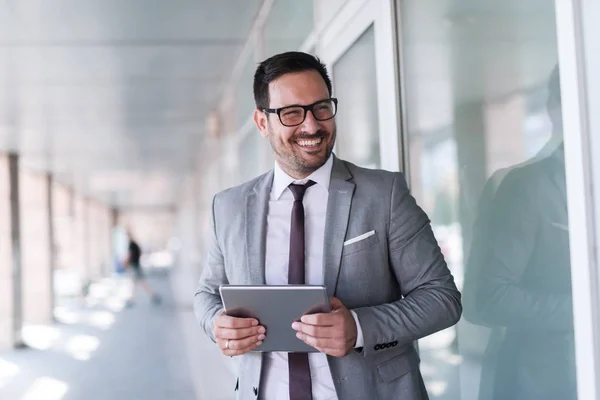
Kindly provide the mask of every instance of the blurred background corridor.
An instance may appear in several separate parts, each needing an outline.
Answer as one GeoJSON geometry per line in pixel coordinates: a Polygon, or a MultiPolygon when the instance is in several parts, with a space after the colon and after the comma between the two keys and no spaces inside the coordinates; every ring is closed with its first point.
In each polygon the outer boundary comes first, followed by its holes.
{"type": "MultiPolygon", "coordinates": [[[[274,162],[269,142],[261,138],[253,123],[252,79],[257,63],[272,55],[293,49],[315,54],[327,64],[339,105],[335,154],[360,166],[405,172],[414,197],[428,214],[449,266],[464,297],[465,315],[458,325],[419,341],[421,368],[430,397],[436,400],[492,400],[495,387],[514,385],[513,376],[502,369],[499,353],[517,355],[527,351],[532,366],[548,364],[542,338],[559,331],[566,358],[548,374],[570,381],[568,398],[588,399],[596,399],[600,355],[596,345],[596,268],[591,250],[595,226],[591,209],[597,190],[599,139],[579,140],[599,125],[599,112],[580,126],[578,94],[587,93],[590,107],[600,105],[600,78],[577,75],[577,71],[596,70],[600,63],[589,41],[577,49],[590,57],[575,59],[569,28],[567,2],[547,0],[257,0],[0,0],[0,400],[97,400],[234,399],[236,376],[233,365],[200,330],[192,311],[194,289],[202,268],[213,194],[270,170],[274,162]],[[561,220],[542,223],[536,231],[501,223],[524,208],[521,198],[505,190],[499,206],[491,200],[509,172],[548,158],[556,164],[540,164],[541,171],[566,175],[559,201],[561,220]],[[493,293],[498,278],[485,269],[492,259],[477,250],[491,249],[508,272],[517,263],[515,247],[503,246],[504,228],[522,244],[535,239],[541,252],[550,254],[552,273],[537,278],[535,288],[525,285],[513,308],[477,294],[493,293]],[[141,247],[140,265],[161,303],[134,285],[124,263],[129,250],[128,232],[141,247]],[[561,307],[528,314],[530,297],[540,292],[560,295],[561,307]],[[528,327],[511,337],[515,322],[528,327]],[[546,326],[548,320],[560,320],[560,328],[546,326]],[[485,315],[476,312],[484,302],[485,315]]],[[[546,212],[545,193],[536,192],[537,175],[523,176],[523,187],[533,187],[531,210],[546,212]]],[[[581,21],[580,34],[596,38],[598,6],[581,21]]]]}

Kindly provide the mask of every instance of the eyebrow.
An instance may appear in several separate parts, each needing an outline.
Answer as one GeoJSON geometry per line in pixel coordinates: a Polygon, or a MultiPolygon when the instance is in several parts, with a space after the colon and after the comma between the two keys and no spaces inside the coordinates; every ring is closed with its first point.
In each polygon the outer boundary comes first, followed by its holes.
{"type": "Polygon", "coordinates": [[[304,107],[311,106],[318,103],[326,100],[330,100],[330,97],[327,97],[309,104],[303,105],[305,104],[299,104],[297,103],[279,107],[275,107],[267,108],[268,109],[276,110],[290,107],[304,107]]]}

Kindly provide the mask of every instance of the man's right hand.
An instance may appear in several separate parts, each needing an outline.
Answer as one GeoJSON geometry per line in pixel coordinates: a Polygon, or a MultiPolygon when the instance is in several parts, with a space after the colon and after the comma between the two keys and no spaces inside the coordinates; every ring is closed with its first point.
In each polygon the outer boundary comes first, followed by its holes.
{"type": "Polygon", "coordinates": [[[263,326],[259,326],[257,319],[247,318],[237,318],[228,316],[223,312],[216,317],[214,324],[214,334],[217,344],[225,356],[239,356],[253,350],[262,344],[265,337],[266,330],[263,326]]]}

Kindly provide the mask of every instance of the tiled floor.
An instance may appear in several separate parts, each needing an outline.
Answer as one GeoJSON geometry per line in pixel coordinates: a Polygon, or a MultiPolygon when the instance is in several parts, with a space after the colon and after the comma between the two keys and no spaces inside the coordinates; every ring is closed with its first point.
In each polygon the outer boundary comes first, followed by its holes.
{"type": "Polygon", "coordinates": [[[78,299],[63,301],[57,311],[58,323],[45,326],[27,326],[24,335],[31,347],[23,350],[14,350],[0,353],[0,400],[155,400],[176,399],[225,400],[233,398],[235,381],[227,358],[220,355],[216,346],[201,333],[195,321],[191,307],[176,307],[171,295],[171,287],[167,277],[154,277],[149,280],[165,298],[161,306],[153,306],[141,292],[135,307],[123,309],[123,299],[128,283],[117,280],[107,280],[91,288],[91,302],[78,299]]]}

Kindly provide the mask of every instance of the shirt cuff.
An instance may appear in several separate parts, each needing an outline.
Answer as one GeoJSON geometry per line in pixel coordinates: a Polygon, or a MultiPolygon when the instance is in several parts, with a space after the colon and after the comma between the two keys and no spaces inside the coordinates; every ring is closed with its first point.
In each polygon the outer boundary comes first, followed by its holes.
{"type": "Polygon", "coordinates": [[[357,336],[356,343],[354,348],[360,348],[364,347],[364,339],[362,330],[357,314],[352,310],[350,310],[351,313],[355,321],[356,326],[357,330],[357,336]]]}

